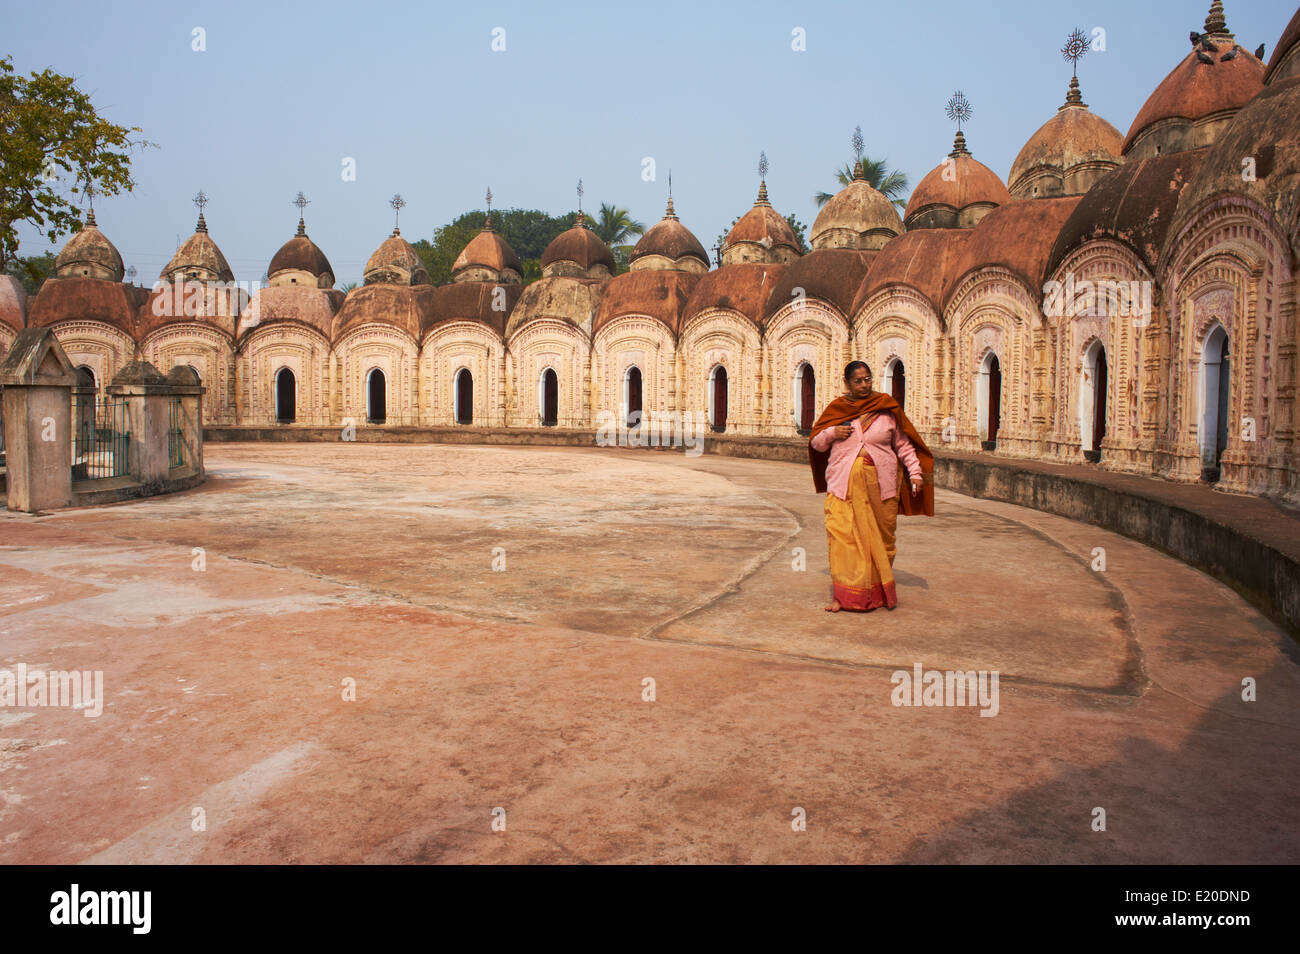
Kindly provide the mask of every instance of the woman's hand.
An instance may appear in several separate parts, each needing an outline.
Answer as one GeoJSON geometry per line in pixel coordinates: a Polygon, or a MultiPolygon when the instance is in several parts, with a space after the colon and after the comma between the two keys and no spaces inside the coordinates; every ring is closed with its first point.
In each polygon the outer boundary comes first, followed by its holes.
{"type": "Polygon", "coordinates": [[[838,441],[846,439],[850,437],[852,433],[852,429],[851,425],[845,424],[834,427],[834,440],[838,441]]]}
{"type": "Polygon", "coordinates": [[[918,494],[923,486],[923,482],[921,478],[911,478],[911,490],[913,495],[918,494]]]}

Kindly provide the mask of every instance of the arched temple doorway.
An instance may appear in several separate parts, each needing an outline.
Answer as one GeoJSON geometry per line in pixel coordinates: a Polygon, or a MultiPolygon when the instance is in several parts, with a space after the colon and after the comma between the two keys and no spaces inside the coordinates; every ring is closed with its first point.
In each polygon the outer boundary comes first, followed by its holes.
{"type": "Polygon", "coordinates": [[[893,357],[886,367],[885,391],[892,396],[901,408],[905,408],[906,392],[906,383],[905,368],[901,359],[893,357]]]}
{"type": "Polygon", "coordinates": [[[728,375],[725,367],[718,365],[712,371],[710,377],[709,400],[710,424],[713,430],[719,432],[725,431],[728,413],[728,375]]]}
{"type": "Polygon", "coordinates": [[[471,373],[468,368],[462,368],[457,373],[454,380],[454,420],[456,424],[469,425],[473,420],[473,381],[471,373]]]}
{"type": "Polygon", "coordinates": [[[558,417],[558,377],[554,369],[547,368],[542,374],[539,384],[539,404],[541,419],[541,425],[545,427],[553,427],[557,425],[558,417]]]}
{"type": "Polygon", "coordinates": [[[626,427],[636,427],[641,423],[643,397],[642,390],[643,383],[641,370],[634,365],[628,368],[624,377],[624,405],[627,414],[626,427]]]}
{"type": "Polygon", "coordinates": [[[1102,441],[1106,432],[1106,411],[1108,396],[1108,365],[1105,349],[1099,340],[1094,342],[1085,354],[1080,384],[1080,434],[1085,458],[1092,462],[1100,461],[1102,441]]]}
{"type": "Polygon", "coordinates": [[[980,367],[977,397],[978,411],[978,426],[982,449],[987,450],[995,450],[1000,426],[1000,410],[1002,386],[1002,377],[999,360],[996,354],[990,350],[986,355],[980,367]]]}
{"type": "Polygon", "coordinates": [[[803,433],[810,432],[817,414],[816,399],[815,372],[809,363],[803,362],[798,369],[796,381],[796,397],[795,412],[797,427],[803,433]]]}
{"type": "Polygon", "coordinates": [[[1202,412],[1200,435],[1203,479],[1213,482],[1219,480],[1221,475],[1221,459],[1226,446],[1229,426],[1228,407],[1230,377],[1229,360],[1229,342],[1225,329],[1216,322],[1205,338],[1202,348],[1201,370],[1202,386],[1202,412]]]}
{"type": "Polygon", "coordinates": [[[367,373],[367,423],[383,424],[386,420],[386,378],[382,370],[374,368],[367,373]]]}
{"type": "Polygon", "coordinates": [[[274,382],[276,417],[277,423],[293,423],[296,419],[296,379],[292,371],[286,367],[282,367],[276,373],[274,382]]]}

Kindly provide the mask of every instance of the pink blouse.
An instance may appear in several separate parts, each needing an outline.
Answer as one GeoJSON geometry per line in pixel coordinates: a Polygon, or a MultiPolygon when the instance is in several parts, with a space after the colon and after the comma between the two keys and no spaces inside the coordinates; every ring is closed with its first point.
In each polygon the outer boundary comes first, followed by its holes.
{"type": "Polygon", "coordinates": [[[820,452],[831,451],[826,474],[828,492],[843,500],[847,498],[848,483],[854,460],[864,448],[876,469],[882,502],[898,495],[898,461],[902,461],[912,479],[922,479],[922,469],[913,444],[897,427],[894,416],[889,413],[879,413],[874,418],[864,436],[859,419],[855,418],[850,424],[853,433],[842,441],[834,441],[834,428],[826,428],[811,439],[812,448],[820,452]]]}

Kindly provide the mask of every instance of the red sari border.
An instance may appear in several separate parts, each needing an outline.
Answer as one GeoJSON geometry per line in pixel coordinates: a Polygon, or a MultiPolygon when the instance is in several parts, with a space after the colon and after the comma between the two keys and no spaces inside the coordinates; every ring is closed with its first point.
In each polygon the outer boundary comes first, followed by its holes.
{"type": "Polygon", "coordinates": [[[873,610],[882,606],[892,610],[897,606],[896,584],[892,581],[886,585],[878,583],[865,590],[848,586],[833,581],[833,596],[843,609],[864,612],[873,610]]]}

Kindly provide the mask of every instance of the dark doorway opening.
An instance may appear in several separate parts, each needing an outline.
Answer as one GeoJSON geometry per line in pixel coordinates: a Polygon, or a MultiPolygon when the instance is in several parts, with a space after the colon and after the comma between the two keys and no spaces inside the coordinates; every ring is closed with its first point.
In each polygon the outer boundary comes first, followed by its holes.
{"type": "Polygon", "coordinates": [[[897,360],[893,363],[891,379],[891,395],[902,409],[905,405],[906,383],[905,370],[902,360],[897,360]]]}
{"type": "Polygon", "coordinates": [[[384,373],[378,368],[370,370],[367,379],[367,419],[369,423],[383,424],[386,419],[386,379],[384,373]]]}
{"type": "Polygon", "coordinates": [[[712,430],[719,432],[725,431],[728,413],[728,377],[725,367],[719,366],[714,369],[712,386],[713,410],[712,430]]]}
{"type": "Polygon", "coordinates": [[[1104,348],[1097,348],[1093,378],[1093,415],[1091,441],[1093,449],[1085,454],[1085,458],[1092,462],[1099,462],[1101,458],[1102,441],[1106,433],[1106,415],[1108,380],[1108,365],[1104,348]]]}
{"type": "Polygon", "coordinates": [[[468,369],[461,369],[457,375],[455,383],[455,422],[459,424],[468,425],[472,423],[473,407],[473,383],[472,376],[468,369]]]}
{"type": "Polygon", "coordinates": [[[558,377],[554,369],[547,369],[542,375],[542,405],[541,410],[542,426],[552,427],[557,425],[558,417],[558,377]]]}
{"type": "Polygon", "coordinates": [[[275,384],[276,418],[278,423],[293,423],[296,418],[296,380],[292,371],[286,367],[281,369],[276,373],[275,384]]]}
{"type": "Polygon", "coordinates": [[[805,362],[800,369],[799,392],[800,396],[799,431],[803,434],[810,433],[816,417],[815,376],[813,368],[805,362]]]}
{"type": "Polygon", "coordinates": [[[633,366],[628,369],[626,377],[626,399],[627,415],[626,426],[630,428],[639,426],[642,415],[642,374],[638,367],[633,366]]]}

